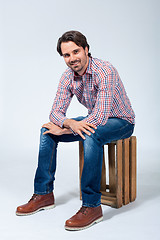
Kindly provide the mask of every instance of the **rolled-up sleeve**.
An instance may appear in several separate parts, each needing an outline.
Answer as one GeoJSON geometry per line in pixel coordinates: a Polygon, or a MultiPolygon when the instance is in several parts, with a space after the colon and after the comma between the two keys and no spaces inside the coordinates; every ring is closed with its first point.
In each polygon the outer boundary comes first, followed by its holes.
{"type": "Polygon", "coordinates": [[[68,77],[67,78],[65,74],[63,74],[61,78],[59,83],[58,88],[53,104],[52,109],[49,116],[50,121],[57,125],[61,127],[63,127],[63,122],[67,119],[66,114],[67,109],[70,103],[73,96],[73,95],[70,88],[70,81],[68,77]]]}

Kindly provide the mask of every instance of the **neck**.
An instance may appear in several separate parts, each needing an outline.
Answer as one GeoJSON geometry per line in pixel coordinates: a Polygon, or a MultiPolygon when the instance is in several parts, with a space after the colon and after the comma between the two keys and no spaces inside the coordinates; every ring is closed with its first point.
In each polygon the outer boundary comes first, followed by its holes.
{"type": "Polygon", "coordinates": [[[81,76],[86,72],[89,62],[89,57],[87,55],[87,60],[85,65],[81,71],[77,73],[81,76]]]}

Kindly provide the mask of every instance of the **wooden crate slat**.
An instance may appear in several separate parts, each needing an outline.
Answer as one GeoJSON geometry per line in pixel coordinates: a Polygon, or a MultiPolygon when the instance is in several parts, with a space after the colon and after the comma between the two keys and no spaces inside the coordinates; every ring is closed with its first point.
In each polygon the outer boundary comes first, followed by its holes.
{"type": "Polygon", "coordinates": [[[123,154],[122,152],[123,156],[122,161],[123,161],[122,165],[123,169],[122,168],[123,180],[123,204],[125,205],[129,203],[130,202],[129,189],[130,189],[129,182],[129,138],[123,140],[123,154]]]}
{"type": "MultiPolygon", "coordinates": [[[[136,198],[136,138],[137,137],[133,136],[128,139],[119,140],[111,143],[105,144],[108,145],[108,157],[109,179],[109,185],[106,184],[106,171],[104,147],[103,145],[103,162],[102,166],[101,189],[101,203],[115,208],[119,208],[126,204],[135,200],[136,198]]],[[[81,179],[84,161],[84,150],[82,140],[79,143],[79,166],[80,188],[80,199],[82,199],[81,186],[81,179]]]]}
{"type": "Polygon", "coordinates": [[[116,190],[117,204],[117,208],[123,207],[122,206],[122,140],[118,140],[116,146],[116,181],[117,179],[116,186],[116,190]]]}
{"type": "Polygon", "coordinates": [[[108,199],[104,197],[106,196],[102,196],[101,199],[101,203],[107,205],[108,205],[115,208],[117,207],[116,198],[112,199],[108,199]]]}
{"type": "Polygon", "coordinates": [[[116,191],[116,182],[115,167],[115,144],[111,143],[109,144],[108,145],[108,156],[109,172],[109,190],[111,193],[115,193],[116,191]]]}
{"type": "Polygon", "coordinates": [[[107,197],[116,197],[116,195],[117,194],[104,191],[101,191],[102,195],[106,196],[107,197]]]}
{"type": "Polygon", "coordinates": [[[82,199],[81,184],[81,179],[82,173],[84,162],[84,150],[82,141],[79,141],[79,177],[80,191],[80,199],[82,199]]]}
{"type": "Polygon", "coordinates": [[[130,159],[129,157],[130,161],[130,202],[135,201],[136,197],[136,137],[134,136],[133,135],[130,139],[130,159]]]}
{"type": "Polygon", "coordinates": [[[99,190],[103,191],[106,191],[106,170],[105,161],[104,146],[103,147],[103,159],[102,168],[101,183],[101,189],[99,190]]]}

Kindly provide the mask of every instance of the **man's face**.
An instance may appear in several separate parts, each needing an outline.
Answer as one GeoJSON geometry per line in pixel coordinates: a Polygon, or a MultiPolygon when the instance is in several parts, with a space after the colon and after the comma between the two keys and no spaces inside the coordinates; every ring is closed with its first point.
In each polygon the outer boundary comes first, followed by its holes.
{"type": "Polygon", "coordinates": [[[86,46],[85,50],[81,47],[77,46],[74,42],[70,41],[68,42],[62,42],[61,44],[61,48],[62,54],[64,58],[65,62],[67,65],[69,67],[74,71],[78,73],[79,75],[83,75],[88,65],[89,60],[88,53],[88,49],[86,46]]]}

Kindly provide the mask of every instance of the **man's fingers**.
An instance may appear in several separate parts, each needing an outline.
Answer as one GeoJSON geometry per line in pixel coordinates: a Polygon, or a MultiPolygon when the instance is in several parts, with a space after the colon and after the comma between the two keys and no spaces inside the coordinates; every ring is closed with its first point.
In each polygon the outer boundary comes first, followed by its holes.
{"type": "Polygon", "coordinates": [[[49,125],[55,125],[51,122],[46,123],[49,125]]]}
{"type": "Polygon", "coordinates": [[[48,124],[43,124],[42,128],[48,128],[49,127],[48,124]]]}
{"type": "Polygon", "coordinates": [[[76,132],[85,140],[86,138],[85,137],[80,130],[76,132]]]}
{"type": "Polygon", "coordinates": [[[94,125],[89,123],[84,123],[83,121],[82,128],[84,129],[80,129],[89,135],[88,132],[87,132],[83,130],[87,130],[92,133],[95,133],[95,129],[94,131],[95,128],[96,129],[98,128],[95,126],[94,125]],[[94,128],[94,130],[92,127],[94,126],[94,128]]]}
{"type": "Polygon", "coordinates": [[[86,122],[82,120],[81,122],[83,123],[85,127],[90,127],[96,129],[97,129],[97,128],[94,124],[86,122]]]}
{"type": "Polygon", "coordinates": [[[44,135],[52,132],[49,131],[46,131],[42,134],[44,135]]]}
{"type": "Polygon", "coordinates": [[[77,132],[85,140],[86,139],[85,136],[82,134],[82,132],[86,134],[89,136],[91,135],[91,132],[94,133],[94,130],[93,130],[91,128],[89,129],[90,131],[87,131],[85,127],[81,127],[81,129],[78,131],[77,132]],[[90,132],[90,131],[92,131],[90,132]]]}
{"type": "MultiPolygon", "coordinates": [[[[85,122],[87,125],[95,129],[97,129],[97,128],[94,124],[85,122]]],[[[83,120],[82,119],[82,121],[83,121],[83,120]]]]}
{"type": "Polygon", "coordinates": [[[87,126],[85,128],[90,131],[90,132],[95,133],[95,132],[91,127],[87,126]]]}
{"type": "Polygon", "coordinates": [[[50,122],[43,124],[42,128],[43,127],[48,128],[54,125],[52,122],[50,122]]]}
{"type": "Polygon", "coordinates": [[[87,129],[83,128],[82,131],[88,135],[90,136],[91,134],[91,132],[86,130],[87,129]]]}

